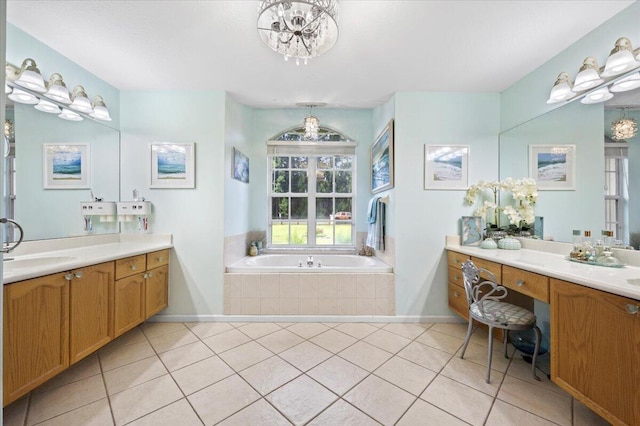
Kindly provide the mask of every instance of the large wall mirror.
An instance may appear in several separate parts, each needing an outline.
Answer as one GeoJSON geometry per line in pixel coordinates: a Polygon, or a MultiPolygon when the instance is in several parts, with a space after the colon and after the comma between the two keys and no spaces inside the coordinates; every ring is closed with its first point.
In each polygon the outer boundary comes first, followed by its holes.
{"type": "Polygon", "coordinates": [[[552,146],[575,145],[575,184],[573,190],[540,190],[535,214],[544,217],[544,236],[558,241],[571,242],[573,229],[591,230],[593,236],[600,235],[601,230],[613,230],[616,238],[638,249],[640,234],[640,134],[621,142],[612,139],[611,123],[625,116],[640,119],[640,89],[617,95],[605,104],[587,105],[574,101],[502,133],[499,144],[499,178],[528,176],[530,164],[530,146],[552,146]]]}

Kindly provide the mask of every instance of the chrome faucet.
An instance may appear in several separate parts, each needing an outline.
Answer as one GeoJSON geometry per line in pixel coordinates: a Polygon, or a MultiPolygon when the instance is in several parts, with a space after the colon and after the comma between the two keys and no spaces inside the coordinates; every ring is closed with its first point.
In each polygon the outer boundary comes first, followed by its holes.
{"type": "Polygon", "coordinates": [[[308,256],[307,260],[307,264],[309,267],[313,266],[314,262],[313,260],[313,256],[308,256]]]}

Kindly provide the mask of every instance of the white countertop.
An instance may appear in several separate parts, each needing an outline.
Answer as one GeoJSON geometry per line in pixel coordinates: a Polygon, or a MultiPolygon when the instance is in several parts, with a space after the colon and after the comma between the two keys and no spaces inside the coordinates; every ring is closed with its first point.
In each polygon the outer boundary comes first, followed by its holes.
{"type": "Polygon", "coordinates": [[[117,237],[107,238],[89,238],[50,240],[43,242],[26,243],[27,247],[14,255],[10,253],[4,255],[3,270],[3,285],[28,279],[76,269],[105,262],[173,247],[171,235],[144,235],[128,236],[124,234],[113,234],[117,237]]]}
{"type": "Polygon", "coordinates": [[[457,244],[447,243],[446,249],[510,266],[537,273],[626,297],[640,300],[640,267],[626,266],[622,268],[614,268],[583,264],[567,260],[565,255],[550,253],[528,249],[515,250],[487,249],[471,246],[462,246],[457,244]]]}

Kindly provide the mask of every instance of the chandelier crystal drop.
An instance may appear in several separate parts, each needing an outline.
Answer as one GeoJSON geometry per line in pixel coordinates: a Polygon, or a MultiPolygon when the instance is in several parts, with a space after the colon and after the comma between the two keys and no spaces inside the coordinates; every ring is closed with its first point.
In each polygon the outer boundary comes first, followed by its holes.
{"type": "Polygon", "coordinates": [[[259,7],[257,24],[258,32],[263,42],[273,50],[283,55],[285,60],[294,57],[297,65],[302,61],[306,65],[308,60],[326,52],[334,46],[338,37],[338,9],[337,0],[297,0],[293,1],[273,0],[262,0],[259,7]]]}
{"type": "Polygon", "coordinates": [[[638,131],[637,120],[630,118],[623,118],[613,122],[611,127],[612,133],[612,138],[615,140],[626,140],[631,138],[635,136],[638,131]]]}

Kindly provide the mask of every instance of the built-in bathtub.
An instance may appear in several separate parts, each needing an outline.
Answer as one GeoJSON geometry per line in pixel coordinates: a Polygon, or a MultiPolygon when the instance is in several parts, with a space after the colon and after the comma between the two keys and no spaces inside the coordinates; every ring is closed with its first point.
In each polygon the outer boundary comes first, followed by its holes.
{"type": "Polygon", "coordinates": [[[310,254],[266,254],[258,256],[243,258],[226,268],[224,290],[224,313],[228,315],[366,315],[395,315],[395,281],[392,267],[375,257],[334,254],[312,254],[312,266],[307,265],[310,254]]]}

